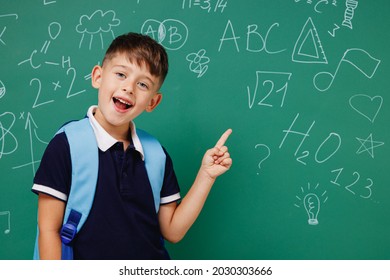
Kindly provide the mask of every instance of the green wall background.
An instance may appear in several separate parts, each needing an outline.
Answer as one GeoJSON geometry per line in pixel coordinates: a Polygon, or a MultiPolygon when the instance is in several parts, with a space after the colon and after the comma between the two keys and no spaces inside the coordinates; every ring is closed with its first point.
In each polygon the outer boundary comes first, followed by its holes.
{"type": "Polygon", "coordinates": [[[234,162],[232,169],[217,181],[198,220],[181,243],[168,246],[173,259],[390,259],[390,214],[389,129],[390,111],[388,107],[389,77],[389,1],[276,0],[272,1],[193,0],[160,1],[142,0],[102,1],[2,0],[0,13],[0,259],[31,259],[35,235],[37,198],[30,190],[33,177],[45,147],[57,129],[66,121],[83,117],[89,105],[97,103],[97,94],[90,84],[90,71],[94,65],[100,63],[105,50],[114,36],[130,31],[146,33],[152,36],[167,48],[170,59],[170,72],[163,88],[163,102],[155,112],[141,116],[135,123],[157,136],[173,158],[177,175],[184,195],[193,181],[205,150],[213,146],[222,132],[231,127],[234,131],[228,143],[234,162]],[[309,215],[317,215],[318,225],[309,225],[309,215]],[[307,213],[304,204],[307,199],[311,211],[307,213]]]}

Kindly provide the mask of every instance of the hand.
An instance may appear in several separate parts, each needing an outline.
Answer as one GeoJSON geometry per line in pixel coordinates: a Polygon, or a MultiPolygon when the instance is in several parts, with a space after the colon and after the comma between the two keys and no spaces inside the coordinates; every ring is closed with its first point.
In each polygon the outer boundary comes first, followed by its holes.
{"type": "Polygon", "coordinates": [[[229,128],[221,137],[216,144],[214,148],[207,150],[203,158],[202,163],[201,170],[203,170],[210,178],[215,179],[231,168],[232,162],[227,146],[224,145],[226,141],[232,132],[229,128]]]}

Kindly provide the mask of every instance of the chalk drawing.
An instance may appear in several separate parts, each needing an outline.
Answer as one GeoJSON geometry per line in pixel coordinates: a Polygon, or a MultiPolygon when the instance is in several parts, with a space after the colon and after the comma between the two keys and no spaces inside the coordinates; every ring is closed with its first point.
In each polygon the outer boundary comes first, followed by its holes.
{"type": "Polygon", "coordinates": [[[311,18],[309,17],[304,25],[298,38],[294,46],[292,54],[292,61],[300,63],[322,63],[327,64],[328,62],[320,39],[316,28],[311,18]]]}
{"type": "Polygon", "coordinates": [[[195,53],[191,53],[186,56],[186,60],[190,62],[189,68],[191,72],[198,74],[197,78],[201,77],[205,74],[208,69],[208,63],[210,62],[210,58],[205,55],[206,54],[206,50],[202,49],[195,53]]]}
{"type": "Polygon", "coordinates": [[[339,26],[336,24],[334,24],[335,28],[334,27],[332,32],[330,31],[327,32],[333,37],[337,36],[336,35],[336,31],[341,28],[339,27],[341,26],[339,26]]]}
{"type": "Polygon", "coordinates": [[[3,82],[0,80],[0,100],[6,93],[6,88],[3,82]]]}
{"type": "Polygon", "coordinates": [[[373,97],[363,94],[356,94],[349,99],[349,103],[352,108],[361,115],[366,118],[371,122],[374,123],[375,120],[382,106],[383,100],[382,96],[373,96],[373,97]]]}
{"type": "Polygon", "coordinates": [[[322,92],[326,91],[330,88],[333,83],[335,78],[337,75],[342,63],[346,62],[350,64],[360,72],[370,79],[373,77],[381,61],[377,59],[372,56],[366,51],[362,49],[356,48],[346,49],[334,73],[326,72],[320,72],[315,75],[313,79],[313,83],[316,89],[322,92]]]}
{"type": "Polygon", "coordinates": [[[342,26],[348,27],[349,29],[353,29],[353,27],[352,20],[354,16],[354,12],[358,5],[358,1],[352,0],[346,0],[346,9],[344,15],[344,19],[342,23],[342,26]]]}
{"type": "Polygon", "coordinates": [[[313,188],[309,182],[306,190],[301,186],[301,194],[295,196],[298,202],[294,204],[295,207],[300,208],[303,206],[308,217],[308,225],[319,225],[318,216],[320,212],[321,205],[327,202],[328,198],[327,191],[320,191],[318,184],[313,188]]]}
{"type": "Polygon", "coordinates": [[[79,23],[76,27],[76,32],[82,34],[79,44],[80,49],[84,44],[88,44],[88,49],[91,50],[95,37],[98,36],[98,41],[100,38],[100,45],[101,49],[104,49],[104,42],[103,33],[110,33],[112,36],[111,40],[115,38],[112,28],[120,25],[120,20],[116,18],[116,14],[115,11],[111,10],[104,12],[101,10],[97,10],[90,15],[82,15],[79,20],[79,23]],[[85,39],[88,42],[83,43],[85,39]]]}
{"type": "Polygon", "coordinates": [[[35,160],[34,149],[34,143],[36,140],[41,143],[46,145],[49,143],[40,139],[37,132],[38,126],[32,116],[30,112],[28,112],[25,126],[25,130],[27,130],[29,135],[29,139],[30,157],[30,161],[24,164],[17,166],[16,166],[11,169],[17,169],[26,167],[31,166],[33,174],[34,176],[36,172],[36,165],[41,161],[39,160],[35,160]]]}
{"type": "MultiPolygon", "coordinates": [[[[5,32],[7,28],[7,26],[4,26],[0,33],[0,43],[4,45],[6,45],[5,41],[2,39],[5,32]]],[[[18,19],[18,15],[16,14],[2,14],[4,15],[0,15],[0,19],[10,17],[14,17],[16,21],[18,19]]]]}
{"type": "Polygon", "coordinates": [[[366,152],[373,158],[375,157],[374,152],[374,148],[380,147],[386,143],[379,141],[374,141],[371,133],[368,137],[364,139],[356,137],[356,138],[360,143],[361,145],[357,151],[356,154],[360,154],[364,152],[366,152]]]}

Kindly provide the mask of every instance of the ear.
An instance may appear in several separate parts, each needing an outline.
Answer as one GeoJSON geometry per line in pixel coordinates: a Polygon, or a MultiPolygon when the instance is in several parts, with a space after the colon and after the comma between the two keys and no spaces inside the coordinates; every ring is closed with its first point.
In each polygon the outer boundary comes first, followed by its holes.
{"type": "Polygon", "coordinates": [[[97,65],[92,69],[91,77],[92,85],[92,86],[97,89],[99,88],[101,84],[102,70],[101,66],[97,65]]]}
{"type": "Polygon", "coordinates": [[[150,101],[148,106],[146,107],[146,111],[149,112],[151,112],[158,106],[162,99],[162,94],[160,93],[156,93],[150,101]]]}

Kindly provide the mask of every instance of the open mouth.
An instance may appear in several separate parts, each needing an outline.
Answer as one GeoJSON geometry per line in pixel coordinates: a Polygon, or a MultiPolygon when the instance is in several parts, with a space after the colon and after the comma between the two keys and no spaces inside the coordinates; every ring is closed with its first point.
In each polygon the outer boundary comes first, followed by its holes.
{"type": "Polygon", "coordinates": [[[130,103],[129,102],[124,100],[120,98],[113,97],[113,99],[114,103],[117,108],[122,110],[126,110],[132,107],[134,105],[130,103]]]}

